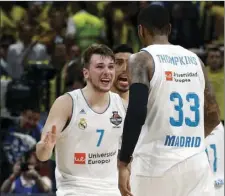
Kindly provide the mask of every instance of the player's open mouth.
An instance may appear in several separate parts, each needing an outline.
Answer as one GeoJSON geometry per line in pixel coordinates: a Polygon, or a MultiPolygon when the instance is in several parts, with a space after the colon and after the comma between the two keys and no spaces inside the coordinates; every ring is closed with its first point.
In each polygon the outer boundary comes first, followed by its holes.
{"type": "Polygon", "coordinates": [[[129,85],[128,81],[128,77],[124,76],[122,76],[118,78],[119,84],[123,86],[128,86],[129,85]]]}
{"type": "Polygon", "coordinates": [[[101,82],[106,85],[109,84],[110,80],[111,79],[101,79],[101,82]]]}

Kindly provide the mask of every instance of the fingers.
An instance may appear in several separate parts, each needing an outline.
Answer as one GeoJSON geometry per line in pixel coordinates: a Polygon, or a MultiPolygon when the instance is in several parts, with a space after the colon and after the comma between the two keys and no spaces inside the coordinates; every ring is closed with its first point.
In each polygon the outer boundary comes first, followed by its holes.
{"type": "Polygon", "coordinates": [[[52,134],[56,134],[56,126],[54,125],[53,124],[51,132],[52,134]]]}
{"type": "Polygon", "coordinates": [[[49,134],[47,132],[45,139],[44,137],[44,142],[47,143],[49,142],[49,134]]]}
{"type": "Polygon", "coordinates": [[[120,187],[120,191],[122,196],[133,196],[131,192],[126,188],[124,187],[120,187]]]}
{"type": "Polygon", "coordinates": [[[127,189],[131,192],[130,179],[129,177],[127,184],[127,189]]]}
{"type": "Polygon", "coordinates": [[[130,185],[128,180],[127,182],[123,183],[125,182],[121,183],[119,183],[119,189],[121,193],[122,196],[133,196],[131,192],[131,190],[130,185]]]}

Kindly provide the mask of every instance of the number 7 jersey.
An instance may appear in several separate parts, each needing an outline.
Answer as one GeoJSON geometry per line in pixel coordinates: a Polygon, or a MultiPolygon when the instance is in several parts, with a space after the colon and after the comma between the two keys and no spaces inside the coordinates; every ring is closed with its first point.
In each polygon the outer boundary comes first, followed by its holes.
{"type": "Polygon", "coordinates": [[[204,98],[205,80],[200,61],[196,55],[190,51],[180,46],[170,45],[153,45],[141,50],[150,54],[154,60],[155,70],[152,80],[150,82],[150,92],[148,102],[148,110],[146,120],[144,125],[137,145],[134,153],[134,157],[137,156],[142,160],[143,166],[138,173],[144,176],[161,176],[163,173],[176,164],[192,156],[205,150],[204,139],[204,98]]]}
{"type": "Polygon", "coordinates": [[[71,120],[66,129],[62,132],[60,137],[57,141],[55,150],[56,154],[56,180],[58,189],[71,185],[73,188],[79,187],[78,189],[90,189],[90,187],[97,190],[108,189],[118,189],[117,176],[117,158],[120,138],[122,134],[124,118],[125,118],[125,109],[121,98],[116,94],[111,92],[109,93],[110,99],[109,105],[105,112],[100,114],[93,111],[89,106],[83,95],[81,89],[68,92],[73,99],[73,112],[71,120]]]}

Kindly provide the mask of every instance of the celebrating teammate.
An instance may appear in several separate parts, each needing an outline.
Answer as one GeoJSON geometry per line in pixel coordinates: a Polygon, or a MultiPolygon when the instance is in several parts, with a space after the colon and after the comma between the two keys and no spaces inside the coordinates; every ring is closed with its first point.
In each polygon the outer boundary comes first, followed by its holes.
{"type": "Polygon", "coordinates": [[[114,83],[111,89],[111,91],[120,95],[120,97],[126,101],[128,101],[129,95],[129,81],[127,68],[128,64],[128,60],[130,56],[133,52],[132,48],[125,44],[123,44],[118,46],[113,50],[115,55],[115,65],[116,71],[114,83]]]}
{"type": "Polygon", "coordinates": [[[37,145],[37,156],[41,161],[45,161],[49,159],[55,145],[56,165],[57,196],[83,196],[81,195],[90,196],[119,196],[118,183],[117,161],[119,137],[121,137],[125,111],[122,100],[117,94],[109,92],[115,77],[115,58],[112,50],[104,45],[92,45],[84,52],[83,61],[84,64],[83,73],[87,83],[85,88],[72,91],[56,99],[50,111],[46,124],[45,124],[41,140],[37,145]]]}
{"type": "Polygon", "coordinates": [[[131,75],[131,85],[129,93],[129,103],[125,120],[122,141],[119,166],[119,187],[122,195],[147,196],[151,195],[164,196],[190,196],[194,195],[209,196],[214,195],[213,179],[205,149],[205,137],[220,123],[218,106],[206,75],[204,66],[196,54],[178,45],[173,45],[168,42],[168,38],[171,28],[169,21],[169,15],[166,9],[159,5],[152,5],[142,9],[138,17],[138,30],[141,41],[145,47],[138,53],[131,55],[129,62],[129,68],[131,75]],[[131,166],[131,189],[130,191],[129,180],[130,172],[128,167],[133,155],[133,160],[131,166]]]}

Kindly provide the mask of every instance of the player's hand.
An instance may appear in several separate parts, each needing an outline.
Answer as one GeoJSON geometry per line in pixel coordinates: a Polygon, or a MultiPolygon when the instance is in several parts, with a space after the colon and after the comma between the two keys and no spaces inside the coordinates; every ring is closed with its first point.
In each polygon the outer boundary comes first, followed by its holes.
{"type": "Polygon", "coordinates": [[[13,167],[13,175],[18,176],[19,176],[21,172],[20,163],[21,162],[16,162],[13,167]]]}
{"type": "Polygon", "coordinates": [[[131,192],[130,181],[130,169],[129,165],[127,166],[124,164],[120,162],[119,163],[118,167],[119,169],[119,189],[122,196],[133,196],[131,192]]]}
{"type": "Polygon", "coordinates": [[[49,149],[53,149],[56,143],[56,136],[57,138],[56,133],[56,127],[54,124],[52,127],[52,130],[46,133],[46,134],[43,140],[45,147],[49,149]]]}
{"type": "Polygon", "coordinates": [[[28,172],[26,173],[28,177],[33,179],[36,180],[40,177],[40,176],[36,170],[32,169],[28,170],[30,171],[26,171],[28,172]]]}

